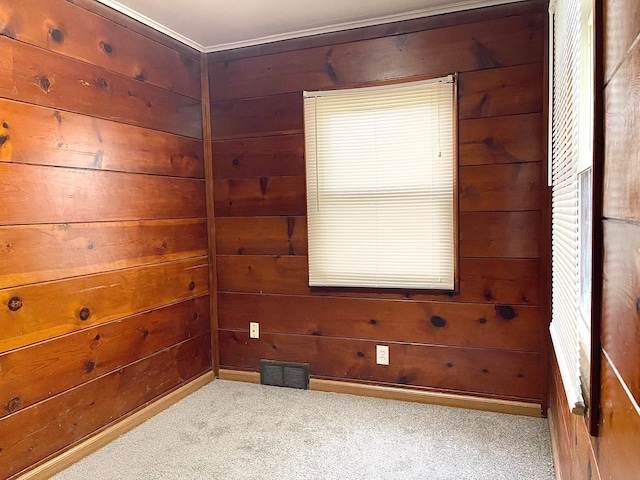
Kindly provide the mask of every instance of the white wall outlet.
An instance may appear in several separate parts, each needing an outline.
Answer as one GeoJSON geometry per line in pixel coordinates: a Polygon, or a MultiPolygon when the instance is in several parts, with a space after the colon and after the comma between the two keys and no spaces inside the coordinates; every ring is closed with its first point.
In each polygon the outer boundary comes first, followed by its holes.
{"type": "Polygon", "coordinates": [[[377,364],[385,365],[389,365],[389,347],[385,345],[376,345],[376,360],[377,364]]]}
{"type": "Polygon", "coordinates": [[[250,338],[259,338],[259,323],[257,322],[250,322],[250,327],[249,331],[250,335],[250,338]]]}

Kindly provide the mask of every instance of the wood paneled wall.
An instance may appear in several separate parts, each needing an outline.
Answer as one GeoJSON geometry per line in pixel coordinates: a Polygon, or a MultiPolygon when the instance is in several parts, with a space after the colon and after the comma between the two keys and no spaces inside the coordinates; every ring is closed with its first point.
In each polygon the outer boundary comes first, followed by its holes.
{"type": "Polygon", "coordinates": [[[546,216],[543,129],[543,74],[545,1],[533,1],[389,25],[209,54],[219,307],[220,362],[223,368],[257,370],[260,359],[308,362],[314,377],[546,403],[545,333],[547,329],[544,254],[549,233],[541,227],[546,216]],[[459,200],[460,292],[454,295],[436,295],[417,291],[345,290],[315,290],[308,287],[302,91],[354,86],[459,71],[459,200]],[[390,346],[390,366],[375,365],[375,344],[390,346]],[[249,339],[249,321],[260,322],[261,339],[249,339]]]}
{"type": "Polygon", "coordinates": [[[600,427],[598,437],[589,437],[583,419],[569,414],[562,392],[561,379],[556,375],[552,391],[551,415],[556,425],[552,435],[560,451],[564,451],[559,467],[562,480],[605,479],[640,479],[640,366],[640,148],[636,136],[640,128],[640,106],[637,100],[640,64],[640,4],[634,0],[603,0],[596,3],[602,10],[604,47],[603,52],[603,81],[601,85],[604,97],[604,133],[603,248],[602,320],[601,343],[600,427]]]}
{"type": "Polygon", "coordinates": [[[92,1],[24,0],[0,3],[0,205],[0,478],[12,477],[75,444],[211,369],[211,346],[207,230],[201,112],[200,54],[92,1]]]}

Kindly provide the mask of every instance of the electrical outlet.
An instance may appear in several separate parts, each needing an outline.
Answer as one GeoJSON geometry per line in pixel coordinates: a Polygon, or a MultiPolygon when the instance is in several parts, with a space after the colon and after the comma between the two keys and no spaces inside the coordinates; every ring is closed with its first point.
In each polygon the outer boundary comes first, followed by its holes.
{"type": "Polygon", "coordinates": [[[250,322],[250,338],[259,338],[259,323],[257,322],[250,322]]]}
{"type": "Polygon", "coordinates": [[[385,365],[389,365],[389,347],[385,345],[377,345],[376,348],[376,360],[377,364],[385,365]]]}

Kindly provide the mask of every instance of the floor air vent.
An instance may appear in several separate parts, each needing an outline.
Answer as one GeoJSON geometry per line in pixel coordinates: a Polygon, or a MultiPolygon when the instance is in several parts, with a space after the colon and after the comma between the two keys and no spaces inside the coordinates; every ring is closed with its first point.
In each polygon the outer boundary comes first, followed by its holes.
{"type": "Polygon", "coordinates": [[[261,360],[260,365],[260,383],[264,385],[279,386],[302,389],[309,389],[309,364],[261,360]]]}

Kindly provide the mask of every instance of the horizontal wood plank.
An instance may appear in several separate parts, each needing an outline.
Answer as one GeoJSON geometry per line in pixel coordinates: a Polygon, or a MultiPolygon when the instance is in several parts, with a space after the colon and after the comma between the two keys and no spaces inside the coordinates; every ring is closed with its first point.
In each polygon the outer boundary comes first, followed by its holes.
{"type": "Polygon", "coordinates": [[[604,221],[604,231],[602,327],[602,346],[613,362],[635,401],[640,405],[640,350],[638,341],[640,336],[640,225],[633,225],[620,222],[604,221]]]}
{"type": "Polygon", "coordinates": [[[206,256],[193,259],[166,263],[46,283],[0,290],[0,353],[81,329],[204,294],[208,292],[208,264],[206,256]]]}
{"type": "Polygon", "coordinates": [[[295,217],[217,217],[216,222],[216,253],[221,254],[276,255],[307,255],[307,223],[305,217],[297,216],[295,217]]]}
{"type": "Polygon", "coordinates": [[[277,176],[297,176],[305,174],[304,153],[304,139],[301,134],[294,135],[282,135],[241,139],[237,140],[216,141],[212,143],[213,157],[213,172],[216,179],[257,177],[264,176],[268,177],[277,176]]]}
{"type": "Polygon", "coordinates": [[[552,355],[550,386],[551,395],[550,399],[549,422],[556,474],[557,479],[601,480],[598,470],[590,436],[584,418],[571,413],[569,408],[556,358],[552,355]]]}
{"type": "Polygon", "coordinates": [[[445,302],[478,302],[537,305],[541,300],[539,292],[540,261],[532,259],[487,259],[477,258],[460,260],[461,284],[460,292],[454,295],[438,294],[416,290],[402,291],[383,289],[309,289],[308,284],[308,269],[307,258],[302,256],[280,256],[218,255],[216,261],[219,288],[219,292],[271,293],[293,295],[338,296],[373,298],[431,300],[445,302]]]}
{"type": "Polygon", "coordinates": [[[206,213],[204,180],[185,179],[121,173],[4,163],[0,163],[0,225],[36,223],[54,223],[179,218],[206,218],[206,213]]]}
{"type": "Polygon", "coordinates": [[[121,417],[158,398],[211,368],[210,337],[207,333],[118,370],[72,389],[0,420],[0,477],[7,478],[83,439],[101,428],[114,423],[121,417]]]}
{"type": "Polygon", "coordinates": [[[442,345],[466,346],[540,352],[540,312],[538,307],[502,305],[472,304],[457,304],[450,302],[424,302],[409,300],[372,300],[345,298],[221,293],[219,297],[219,325],[221,329],[248,331],[250,321],[259,322],[261,333],[283,333],[442,345]]]}
{"type": "Polygon", "coordinates": [[[460,166],[472,165],[514,163],[537,162],[545,160],[545,153],[542,139],[543,125],[543,118],[541,113],[534,113],[530,114],[514,115],[464,120],[459,122],[459,146],[458,150],[460,166]]]}
{"type": "Polygon", "coordinates": [[[542,179],[542,171],[540,162],[534,163],[517,163],[506,165],[487,165],[460,167],[459,172],[459,209],[466,212],[477,211],[504,211],[537,210],[541,205],[541,195],[540,186],[542,179]]]}
{"type": "Polygon", "coordinates": [[[640,148],[636,139],[637,133],[640,129],[640,107],[637,101],[630,101],[637,96],[637,80],[640,76],[640,44],[636,44],[612,79],[604,90],[604,103],[606,132],[604,136],[605,148],[604,156],[607,160],[604,164],[603,211],[604,217],[640,222],[640,148]]]}
{"type": "Polygon", "coordinates": [[[512,398],[535,400],[540,390],[539,354],[470,348],[429,346],[388,342],[390,365],[376,365],[376,341],[343,339],[330,337],[274,334],[262,334],[259,339],[250,339],[247,332],[220,330],[220,349],[221,366],[228,368],[258,369],[261,359],[310,363],[310,375],[338,379],[347,379],[416,386],[455,392],[464,392],[512,398]]]}
{"type": "Polygon", "coordinates": [[[118,25],[97,15],[89,14],[70,2],[63,0],[21,0],[17,2],[5,2],[0,5],[0,18],[9,19],[3,26],[5,31],[12,37],[20,41],[92,64],[100,66],[138,81],[152,84],[196,99],[200,99],[200,66],[198,60],[182,54],[170,48],[160,44],[123,26],[118,25]]]}
{"type": "Polygon", "coordinates": [[[603,354],[602,361],[600,427],[596,450],[598,461],[598,466],[602,479],[611,479],[616,478],[634,480],[640,479],[640,472],[638,468],[638,458],[637,453],[640,449],[640,411],[637,403],[630,398],[625,390],[625,386],[615,372],[614,368],[607,357],[603,354]]]}
{"type": "Polygon", "coordinates": [[[200,139],[202,135],[201,101],[191,98],[108,71],[100,67],[56,54],[44,55],[41,49],[0,35],[0,49],[3,53],[0,63],[0,68],[9,74],[0,76],[0,97],[102,118],[200,139]]]}
{"type": "Polygon", "coordinates": [[[460,296],[467,301],[512,304],[541,305],[543,299],[540,289],[541,259],[491,258],[471,258],[460,260],[460,296]]]}
{"type": "MultiPolygon", "coordinates": [[[[299,37],[284,41],[266,43],[240,48],[209,53],[207,56],[209,63],[216,63],[220,61],[241,59],[259,56],[344,43],[398,35],[483,21],[517,15],[534,14],[547,11],[548,0],[528,0],[524,2],[515,2],[478,9],[463,10],[446,14],[425,16],[419,18],[397,22],[379,24],[360,28],[327,33],[304,37],[299,37]]],[[[75,0],[76,4],[89,2],[92,0],[75,0]]]]}
{"type": "Polygon", "coordinates": [[[543,100],[543,68],[541,63],[534,63],[519,66],[490,69],[461,73],[459,77],[460,81],[458,89],[459,103],[459,120],[489,117],[542,112],[543,100]]]}
{"type": "Polygon", "coordinates": [[[52,396],[108,373],[167,348],[210,331],[209,314],[209,296],[204,296],[127,318],[100,325],[0,355],[0,369],[3,373],[2,379],[3,387],[0,391],[0,418],[18,411],[52,396]],[[45,376],[35,372],[46,372],[45,376]]]}
{"type": "Polygon", "coordinates": [[[630,47],[637,42],[637,36],[640,31],[640,3],[628,0],[607,0],[603,5],[603,15],[606,20],[606,24],[604,30],[604,44],[603,48],[604,56],[604,80],[609,81],[616,70],[622,62],[630,47]]]}
{"type": "MultiPolygon", "coordinates": [[[[459,99],[459,120],[487,117],[534,113],[542,111],[542,83],[543,77],[542,64],[537,63],[510,67],[496,68],[471,72],[461,73],[458,93],[459,99]]],[[[212,102],[212,123],[213,139],[218,139],[273,135],[280,133],[300,133],[303,129],[302,93],[292,93],[279,95],[237,100],[212,102]]]]}
{"type": "Polygon", "coordinates": [[[460,256],[465,257],[501,257],[524,258],[539,258],[541,216],[540,211],[509,212],[463,212],[459,214],[460,236],[460,256]]]}
{"type": "Polygon", "coordinates": [[[513,16],[404,34],[314,48],[237,60],[228,60],[208,64],[212,81],[210,85],[211,99],[217,101],[350,86],[385,80],[399,80],[418,76],[435,75],[535,62],[541,55],[543,44],[543,15],[513,16]]]}
{"type": "Polygon", "coordinates": [[[238,216],[280,215],[289,216],[298,216],[306,214],[306,185],[304,176],[289,176],[285,177],[267,177],[240,179],[214,180],[215,213],[217,217],[238,216]]]}
{"type": "Polygon", "coordinates": [[[15,286],[160,262],[207,255],[207,221],[187,219],[138,222],[111,222],[68,224],[53,224],[0,227],[0,289],[15,286]]]}
{"type": "Polygon", "coordinates": [[[299,134],[303,132],[303,115],[302,92],[297,93],[240,100],[235,100],[216,102],[211,103],[212,138],[216,140],[232,138],[260,136],[270,136],[276,134],[299,134]]]}
{"type": "Polygon", "coordinates": [[[0,161],[10,162],[73,167],[187,177],[204,178],[203,149],[201,141],[129,125],[42,107],[0,99],[0,161]]]}

